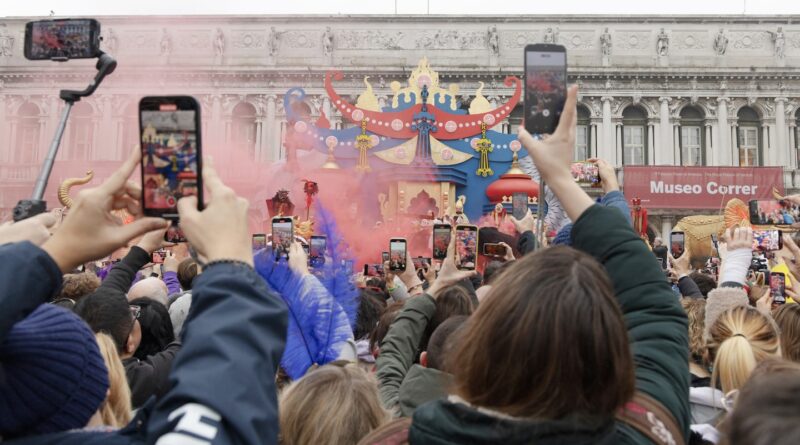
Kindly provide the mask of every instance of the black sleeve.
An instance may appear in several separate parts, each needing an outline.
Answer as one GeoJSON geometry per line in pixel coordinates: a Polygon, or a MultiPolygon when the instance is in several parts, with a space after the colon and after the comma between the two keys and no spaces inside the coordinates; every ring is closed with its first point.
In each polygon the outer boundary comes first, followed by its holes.
{"type": "Polygon", "coordinates": [[[138,270],[150,261],[150,255],[144,250],[137,246],[133,246],[127,255],[111,269],[98,290],[101,292],[109,292],[126,294],[131,286],[138,270]]]}
{"type": "Polygon", "coordinates": [[[536,246],[536,239],[532,231],[527,231],[521,234],[517,242],[517,251],[523,256],[528,254],[534,251],[536,246]]]}
{"type": "Polygon", "coordinates": [[[682,296],[686,297],[695,298],[704,298],[699,288],[692,278],[688,276],[683,276],[678,282],[678,287],[680,292],[682,296]]]}
{"type": "Polygon", "coordinates": [[[171,386],[169,382],[169,375],[172,368],[172,364],[175,357],[180,349],[180,342],[173,342],[166,347],[165,350],[153,355],[148,356],[146,360],[134,360],[126,364],[126,373],[131,390],[132,402],[133,407],[137,408],[143,405],[153,395],[160,397],[167,393],[171,386]]]}

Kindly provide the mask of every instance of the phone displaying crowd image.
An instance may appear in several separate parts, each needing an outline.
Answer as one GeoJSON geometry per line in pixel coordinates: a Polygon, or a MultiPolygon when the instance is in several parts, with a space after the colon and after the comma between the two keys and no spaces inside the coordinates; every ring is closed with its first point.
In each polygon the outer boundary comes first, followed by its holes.
{"type": "Polygon", "coordinates": [[[512,195],[512,214],[515,219],[519,220],[523,219],[526,215],[529,209],[528,204],[528,197],[527,193],[523,192],[514,192],[512,195]]]}
{"type": "Polygon", "coordinates": [[[749,216],[751,224],[762,225],[776,225],[791,224],[791,222],[787,222],[785,216],[788,210],[780,201],[766,199],[764,200],[753,200],[749,201],[749,216]]]}
{"type": "Polygon", "coordinates": [[[385,251],[381,253],[382,263],[385,263],[389,261],[390,259],[390,257],[389,252],[385,251]]]}
{"type": "Polygon", "coordinates": [[[27,22],[25,30],[24,55],[27,60],[51,60],[62,61],[70,59],[93,58],[99,56],[100,36],[100,23],[93,19],[57,19],[27,22]]]}
{"type": "Polygon", "coordinates": [[[274,217],[272,220],[272,247],[275,260],[286,259],[288,260],[289,256],[289,250],[294,237],[293,222],[293,218],[289,217],[274,217]]]}
{"type": "Polygon", "coordinates": [[[452,226],[448,224],[435,224],[433,230],[433,259],[443,261],[447,256],[448,247],[451,241],[452,231],[452,226]]]}
{"type": "Polygon", "coordinates": [[[457,225],[455,234],[456,238],[456,265],[459,269],[468,270],[474,270],[477,264],[478,232],[478,227],[473,225],[457,225]]]}
{"type": "Polygon", "coordinates": [[[390,256],[389,265],[389,269],[393,271],[403,271],[406,269],[407,255],[407,243],[405,239],[401,238],[392,238],[390,241],[390,247],[389,252],[390,256]]]}
{"type": "Polygon", "coordinates": [[[327,240],[326,236],[315,236],[317,235],[311,237],[310,248],[309,247],[308,257],[309,265],[313,267],[322,267],[325,263],[325,257],[327,246],[327,240]]]}
{"type": "Polygon", "coordinates": [[[168,252],[164,249],[158,249],[151,254],[151,262],[155,264],[163,264],[164,260],[168,254],[168,252]]]}
{"type": "Polygon", "coordinates": [[[589,162],[579,162],[571,164],[571,173],[576,183],[593,187],[596,187],[600,185],[599,169],[596,164],[589,162]]]}
{"type": "Polygon", "coordinates": [[[524,118],[525,129],[532,134],[552,134],[557,127],[566,98],[567,60],[565,47],[553,44],[534,44],[525,46],[524,59],[525,75],[524,118]]]}
{"type": "Polygon", "coordinates": [[[678,258],[684,254],[685,248],[685,233],[683,232],[678,231],[670,233],[670,252],[673,258],[678,258]]]}
{"type": "Polygon", "coordinates": [[[267,247],[267,234],[253,234],[251,242],[252,250],[254,253],[267,247]]]}
{"type": "Polygon", "coordinates": [[[768,229],[764,230],[753,230],[753,251],[776,251],[782,249],[783,245],[782,240],[782,232],[777,229],[768,229]]]}
{"type": "Polygon", "coordinates": [[[172,221],[172,225],[165,235],[166,240],[172,242],[186,242],[179,225],[177,203],[180,198],[187,196],[197,196],[198,210],[203,209],[202,158],[202,147],[200,133],[200,106],[194,98],[187,96],[174,96],[172,97],[145,97],[139,102],[140,144],[142,152],[141,169],[143,213],[147,216],[161,217],[172,221]]]}
{"type": "Polygon", "coordinates": [[[487,256],[502,257],[506,256],[506,249],[503,245],[499,244],[491,243],[483,243],[483,254],[487,256]]]}
{"type": "Polygon", "coordinates": [[[771,295],[773,299],[773,303],[778,304],[785,304],[786,302],[785,282],[786,278],[785,274],[778,272],[771,272],[769,277],[770,285],[770,289],[771,295]]]}

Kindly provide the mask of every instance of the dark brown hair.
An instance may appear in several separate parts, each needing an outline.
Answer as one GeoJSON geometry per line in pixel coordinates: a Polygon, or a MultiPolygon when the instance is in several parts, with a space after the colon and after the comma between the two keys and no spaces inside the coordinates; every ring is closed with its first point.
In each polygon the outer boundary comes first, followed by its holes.
{"type": "Polygon", "coordinates": [[[186,291],[191,289],[193,280],[198,274],[198,266],[194,259],[190,258],[186,258],[179,263],[177,271],[177,276],[182,290],[186,291]]]}
{"type": "Polygon", "coordinates": [[[471,300],[469,290],[458,284],[456,284],[445,288],[438,292],[435,301],[436,310],[430,321],[427,325],[419,346],[419,352],[426,351],[432,334],[444,321],[453,316],[470,316],[474,311],[474,306],[471,300]]]}
{"type": "Polygon", "coordinates": [[[378,323],[369,335],[369,343],[370,351],[374,352],[376,347],[379,347],[388,332],[389,328],[400,311],[404,307],[404,302],[400,301],[388,305],[379,319],[378,323]]]}
{"type": "Polygon", "coordinates": [[[609,278],[600,264],[588,255],[566,246],[556,246],[524,257],[513,264],[504,274],[504,279],[495,284],[480,307],[471,317],[452,354],[448,369],[455,370],[455,393],[471,404],[496,410],[512,416],[542,419],[557,419],[572,414],[582,414],[610,416],[634,395],[634,366],[627,333],[622,314],[615,299],[609,278]]]}
{"type": "Polygon", "coordinates": [[[94,272],[84,272],[83,273],[69,274],[64,275],[62,286],[58,294],[54,300],[67,298],[76,302],[83,297],[92,293],[100,286],[101,281],[94,272]]]}
{"type": "Polygon", "coordinates": [[[800,362],[800,305],[796,304],[783,304],[774,314],[774,318],[780,330],[780,339],[782,358],[796,362],[800,362]]]}
{"type": "Polygon", "coordinates": [[[427,367],[433,369],[449,372],[445,365],[451,352],[458,341],[458,337],[462,335],[465,324],[469,317],[461,315],[450,317],[438,326],[431,336],[426,350],[427,354],[427,367]]]}

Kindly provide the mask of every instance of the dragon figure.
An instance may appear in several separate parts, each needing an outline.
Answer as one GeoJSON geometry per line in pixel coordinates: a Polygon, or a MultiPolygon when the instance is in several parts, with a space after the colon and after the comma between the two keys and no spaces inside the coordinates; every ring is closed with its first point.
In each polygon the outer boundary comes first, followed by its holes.
{"type": "MultiPolygon", "coordinates": [[[[74,203],[73,199],[69,195],[71,188],[77,185],[83,185],[89,183],[93,178],[94,174],[92,170],[88,170],[83,178],[69,178],[65,180],[59,185],[57,194],[59,201],[66,210],[72,207],[74,203]]],[[[121,209],[119,210],[112,210],[112,214],[119,218],[124,225],[134,220],[134,217],[125,209],[121,209]]]]}

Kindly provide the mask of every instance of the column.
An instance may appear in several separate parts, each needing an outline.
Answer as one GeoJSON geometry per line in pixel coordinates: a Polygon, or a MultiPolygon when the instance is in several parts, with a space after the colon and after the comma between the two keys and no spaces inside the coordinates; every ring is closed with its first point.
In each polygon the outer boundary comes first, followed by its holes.
{"type": "Polygon", "coordinates": [[[11,156],[10,152],[15,145],[15,141],[10,136],[10,127],[6,115],[6,100],[7,96],[3,95],[0,95],[0,140],[6,140],[5,148],[0,148],[0,162],[4,163],[9,161],[11,156]]]}
{"type": "Polygon", "coordinates": [[[669,105],[670,97],[663,96],[659,98],[660,104],[660,132],[661,138],[659,146],[656,149],[656,160],[658,164],[674,165],[673,133],[670,126],[669,105]]]}
{"type": "Polygon", "coordinates": [[[675,121],[672,125],[673,136],[672,140],[673,144],[672,143],[673,165],[681,165],[682,163],[680,143],[680,135],[679,122],[675,121]]]}
{"type": "Polygon", "coordinates": [[[598,150],[598,123],[593,117],[590,127],[590,146],[589,150],[592,157],[599,157],[598,150]]]}
{"type": "Polygon", "coordinates": [[[769,141],[769,125],[762,120],[761,126],[762,148],[762,157],[760,165],[764,166],[769,165],[775,165],[775,157],[773,151],[770,146],[769,141]]]}
{"type": "Polygon", "coordinates": [[[669,216],[661,216],[661,238],[665,245],[669,247],[669,239],[673,226],[673,217],[669,216]]]}
{"type": "Polygon", "coordinates": [[[255,144],[255,154],[254,159],[259,162],[265,160],[265,156],[264,154],[265,148],[262,143],[262,138],[263,116],[258,115],[255,120],[256,127],[255,144]]]}
{"type": "Polygon", "coordinates": [[[785,108],[785,103],[787,99],[784,97],[779,97],[775,99],[776,109],[776,118],[775,127],[776,131],[775,138],[775,143],[778,165],[784,166],[788,166],[790,161],[790,148],[787,143],[786,137],[787,125],[786,127],[785,108]]]}
{"type": "Polygon", "coordinates": [[[724,166],[734,165],[731,158],[731,149],[730,128],[728,124],[727,111],[727,98],[721,97],[717,99],[718,104],[717,111],[717,124],[718,128],[717,135],[717,139],[715,155],[715,165],[724,166]]]}
{"type": "Polygon", "coordinates": [[[729,153],[732,155],[730,163],[725,165],[738,166],[741,164],[741,160],[739,158],[739,153],[737,143],[737,131],[738,123],[730,123],[729,126],[730,138],[729,153]]]}
{"type": "Polygon", "coordinates": [[[798,164],[799,164],[797,156],[796,126],[795,122],[790,122],[788,129],[788,145],[787,149],[789,154],[789,162],[790,163],[786,164],[794,169],[797,169],[798,164]]]}
{"type": "Polygon", "coordinates": [[[614,147],[615,147],[613,159],[616,161],[611,163],[613,165],[619,165],[623,164],[625,158],[622,152],[622,148],[623,132],[622,124],[618,122],[615,125],[615,142],[614,147]],[[616,162],[617,159],[620,162],[616,162]]]}
{"type": "Polygon", "coordinates": [[[613,165],[618,165],[616,161],[616,152],[614,151],[615,143],[615,130],[612,126],[611,115],[611,102],[613,98],[609,96],[605,96],[601,98],[602,102],[602,130],[603,140],[598,149],[598,157],[605,159],[613,165]]]}
{"type": "Polygon", "coordinates": [[[277,160],[277,147],[274,140],[274,131],[276,108],[276,95],[267,95],[266,116],[262,126],[263,128],[261,132],[262,144],[262,150],[266,159],[273,160],[277,160]]]}
{"type": "Polygon", "coordinates": [[[656,160],[657,158],[655,154],[655,133],[654,129],[656,124],[648,118],[647,127],[647,148],[649,165],[657,165],[656,160]]]}
{"type": "MultiPolygon", "coordinates": [[[[107,95],[106,94],[100,102],[102,112],[101,121],[101,128],[98,135],[95,136],[95,143],[93,147],[94,153],[103,153],[102,158],[112,160],[117,159],[117,154],[109,151],[105,146],[105,141],[112,141],[117,140],[116,129],[112,121],[113,114],[112,97],[107,95]]],[[[129,148],[123,148],[123,155],[124,156],[124,150],[129,148]]],[[[124,159],[128,158],[123,156],[124,159]]]]}
{"type": "Polygon", "coordinates": [[[222,115],[221,96],[216,94],[212,96],[211,117],[210,121],[212,125],[209,129],[209,135],[212,142],[212,146],[217,147],[223,147],[223,138],[221,135],[224,124],[222,121],[222,115]]]}
{"type": "Polygon", "coordinates": [[[705,123],[705,132],[704,137],[705,141],[703,154],[706,165],[717,165],[716,159],[713,155],[714,151],[712,147],[712,126],[711,122],[707,121],[705,123]]]}

